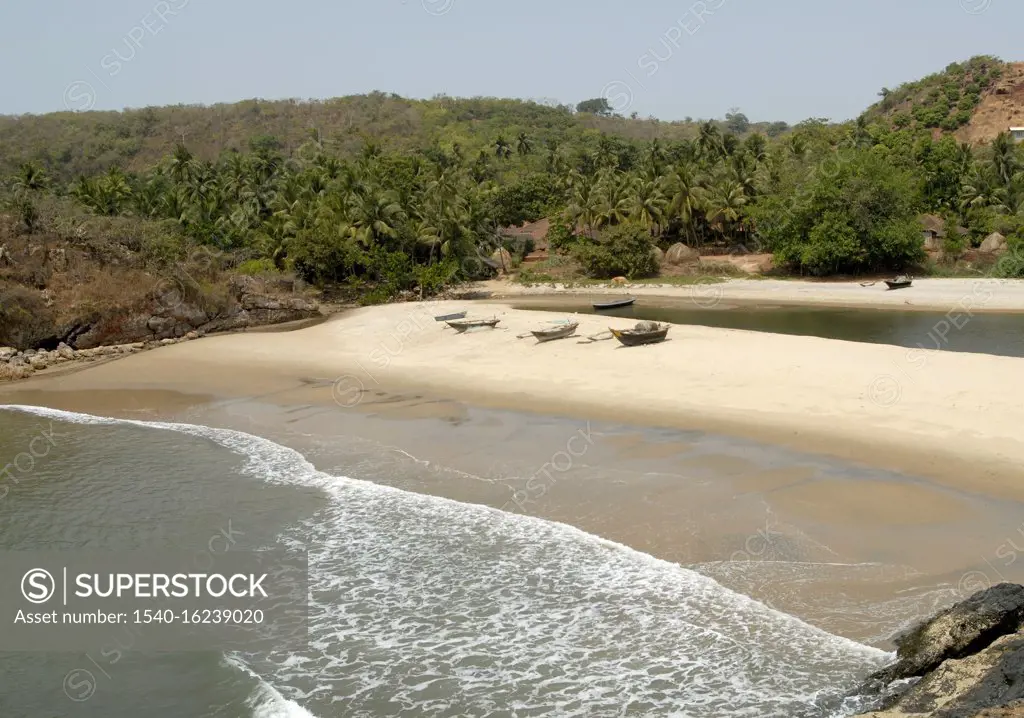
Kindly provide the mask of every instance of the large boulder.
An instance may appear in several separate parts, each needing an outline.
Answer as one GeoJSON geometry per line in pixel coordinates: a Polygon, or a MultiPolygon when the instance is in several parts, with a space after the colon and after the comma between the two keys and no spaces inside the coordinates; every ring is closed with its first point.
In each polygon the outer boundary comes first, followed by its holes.
{"type": "Polygon", "coordinates": [[[682,243],[676,243],[671,246],[666,253],[664,259],[665,263],[670,265],[677,266],[699,262],[700,258],[699,253],[695,250],[682,243]]]}
{"type": "Polygon", "coordinates": [[[18,349],[11,347],[0,347],[0,362],[7,362],[12,358],[19,353],[18,349]]]}
{"type": "Polygon", "coordinates": [[[977,593],[966,600],[942,611],[929,620],[919,624],[896,638],[898,662],[890,669],[894,680],[920,676],[936,667],[949,658],[962,658],[986,646],[996,638],[1017,631],[1024,622],[1024,586],[1004,583],[977,593]]]}
{"type": "Polygon", "coordinates": [[[942,250],[942,242],[937,236],[927,236],[924,240],[924,250],[931,252],[937,252],[942,250]]]}
{"type": "Polygon", "coordinates": [[[919,715],[946,718],[971,718],[983,709],[1002,707],[1024,698],[1024,586],[1004,583],[982,591],[915,626],[895,639],[897,650],[897,661],[871,676],[854,694],[863,696],[877,694],[880,712],[863,714],[869,716],[919,715]]]}
{"type": "Polygon", "coordinates": [[[33,374],[33,370],[31,366],[26,364],[15,364],[0,364],[0,381],[13,381],[27,378],[33,374]]]}
{"type": "Polygon", "coordinates": [[[652,247],[652,254],[656,261],[659,266],[664,263],[665,256],[665,252],[658,247],[652,247]]]}
{"type": "Polygon", "coordinates": [[[491,255],[491,259],[496,265],[500,273],[507,273],[512,270],[512,255],[506,248],[499,248],[491,255]]]}
{"type": "Polygon", "coordinates": [[[982,243],[979,248],[980,252],[991,253],[995,253],[1007,250],[1007,240],[1003,235],[997,232],[992,232],[982,243]]]}

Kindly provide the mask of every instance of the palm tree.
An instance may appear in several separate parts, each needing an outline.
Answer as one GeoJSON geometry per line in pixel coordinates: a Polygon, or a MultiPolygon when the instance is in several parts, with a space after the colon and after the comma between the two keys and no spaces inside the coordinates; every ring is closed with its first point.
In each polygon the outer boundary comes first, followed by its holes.
{"type": "Polygon", "coordinates": [[[809,148],[806,140],[802,134],[791,134],[789,140],[789,147],[793,156],[799,159],[803,159],[807,155],[809,148]]]}
{"type": "Polygon", "coordinates": [[[665,216],[665,210],[668,203],[661,186],[661,179],[643,180],[635,182],[633,186],[634,192],[630,199],[629,214],[633,220],[654,234],[662,226],[665,216]]]}
{"type": "Polygon", "coordinates": [[[728,132],[721,136],[721,142],[722,154],[726,157],[732,156],[739,148],[741,144],[737,136],[730,132],[728,132]]]}
{"type": "Polygon", "coordinates": [[[470,169],[471,174],[475,182],[481,183],[488,179],[491,175],[490,160],[489,156],[485,150],[480,150],[479,154],[470,169]]]}
{"type": "Polygon", "coordinates": [[[528,136],[525,132],[519,132],[517,139],[517,151],[520,156],[524,156],[529,155],[532,151],[533,146],[528,136]]]}
{"type": "Polygon", "coordinates": [[[991,145],[991,163],[1000,181],[1006,186],[1010,184],[1016,172],[1020,169],[1016,155],[1016,145],[1010,133],[1004,132],[996,136],[991,145]]]}
{"type": "Polygon", "coordinates": [[[154,175],[146,180],[138,183],[132,192],[131,201],[136,214],[145,217],[158,217],[162,212],[163,197],[169,190],[166,178],[162,175],[154,175]]]}
{"type": "Polygon", "coordinates": [[[629,214],[630,200],[634,178],[624,173],[619,173],[612,170],[604,170],[599,178],[598,183],[598,193],[600,200],[598,219],[598,226],[616,225],[626,220],[629,214]]]}
{"type": "Polygon", "coordinates": [[[748,199],[742,186],[735,181],[725,180],[714,185],[710,190],[707,201],[707,211],[709,224],[718,223],[725,238],[731,238],[733,225],[741,220],[743,208],[747,203],[748,199]]]}
{"type": "Polygon", "coordinates": [[[284,269],[288,248],[295,236],[296,226],[288,216],[287,212],[282,211],[274,214],[262,223],[257,240],[264,255],[271,259],[277,269],[284,269]]]}
{"type": "Polygon", "coordinates": [[[655,138],[648,147],[645,158],[647,167],[655,177],[663,174],[663,170],[666,154],[664,149],[659,140],[655,138]]]}
{"type": "Polygon", "coordinates": [[[503,135],[499,135],[496,139],[494,144],[495,146],[495,155],[502,159],[506,159],[512,156],[512,150],[510,145],[503,135]]]}
{"type": "Polygon", "coordinates": [[[179,143],[176,146],[170,161],[170,175],[176,184],[182,184],[190,178],[193,155],[183,144],[179,143]]]}
{"type": "Polygon", "coordinates": [[[567,215],[575,230],[582,228],[592,240],[594,236],[594,229],[600,213],[601,200],[594,179],[574,172],[570,178],[571,188],[571,195],[567,210],[567,215]]]}
{"type": "Polygon", "coordinates": [[[715,121],[709,120],[699,126],[697,142],[697,146],[701,158],[710,163],[715,161],[722,155],[722,141],[721,132],[715,121]]]}
{"type": "Polygon", "coordinates": [[[560,175],[564,169],[564,159],[561,154],[560,150],[560,146],[558,142],[554,140],[547,140],[546,169],[549,174],[560,175]]]}
{"type": "Polygon", "coordinates": [[[690,164],[680,163],[668,177],[669,199],[666,215],[672,220],[676,219],[681,223],[685,237],[689,239],[691,244],[697,244],[697,238],[695,218],[696,213],[702,209],[706,195],[704,188],[700,185],[690,164]]]}
{"type": "Polygon", "coordinates": [[[396,201],[393,193],[386,191],[379,191],[360,196],[355,199],[352,210],[352,225],[355,230],[354,236],[364,248],[371,249],[382,244],[387,240],[392,240],[398,238],[400,224],[405,218],[405,212],[396,201]]]}
{"type": "Polygon", "coordinates": [[[49,179],[43,169],[34,163],[26,162],[21,165],[18,173],[14,180],[14,188],[16,192],[23,191],[33,192],[45,189],[49,184],[49,179]]]}
{"type": "Polygon", "coordinates": [[[742,187],[746,196],[752,198],[757,194],[755,182],[755,169],[750,166],[747,154],[736,154],[732,156],[727,174],[728,178],[742,187]]]}

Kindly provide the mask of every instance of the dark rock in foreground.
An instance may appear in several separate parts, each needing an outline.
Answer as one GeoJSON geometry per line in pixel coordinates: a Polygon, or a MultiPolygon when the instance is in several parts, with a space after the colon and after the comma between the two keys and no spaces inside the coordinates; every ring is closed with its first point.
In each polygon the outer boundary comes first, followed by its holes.
{"type": "Polygon", "coordinates": [[[896,638],[897,661],[869,678],[854,694],[861,696],[875,696],[875,712],[861,714],[866,718],[930,717],[935,718],[999,718],[1024,717],[1024,585],[999,584],[947,609],[896,638]]]}

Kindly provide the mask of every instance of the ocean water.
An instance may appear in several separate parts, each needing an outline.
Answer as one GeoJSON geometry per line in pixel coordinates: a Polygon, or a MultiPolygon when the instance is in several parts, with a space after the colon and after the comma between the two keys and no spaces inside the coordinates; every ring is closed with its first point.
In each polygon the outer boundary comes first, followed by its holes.
{"type": "Polygon", "coordinates": [[[846,691],[891,655],[830,634],[723,587],[712,578],[562,524],[379,485],[371,477],[321,473],[298,452],[253,435],[196,425],[122,421],[27,407],[0,407],[0,464],[15,460],[41,432],[56,432],[46,454],[34,459],[30,471],[17,471],[0,503],[0,549],[204,547],[212,536],[229,529],[242,550],[281,546],[308,550],[310,562],[309,643],[305,650],[255,655],[198,653],[139,655],[128,646],[115,664],[99,654],[0,654],[0,716],[175,717],[179,716],[366,718],[389,716],[574,716],[781,717],[825,715],[820,702],[846,691]]]}

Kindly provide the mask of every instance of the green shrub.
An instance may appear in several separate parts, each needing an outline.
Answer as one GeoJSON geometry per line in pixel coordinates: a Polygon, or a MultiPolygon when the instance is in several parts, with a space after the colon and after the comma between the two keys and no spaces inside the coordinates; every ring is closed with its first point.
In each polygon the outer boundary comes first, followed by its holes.
{"type": "Polygon", "coordinates": [[[279,273],[272,259],[266,258],[261,259],[251,259],[243,262],[238,266],[237,271],[242,274],[252,276],[279,273]]]}
{"type": "Polygon", "coordinates": [[[573,232],[573,228],[569,225],[564,223],[551,223],[546,237],[550,250],[557,252],[569,250],[579,242],[580,238],[573,232]]]}
{"type": "Polygon", "coordinates": [[[844,153],[834,172],[786,178],[786,185],[775,195],[761,197],[750,211],[758,232],[779,263],[816,275],[902,269],[924,259],[918,215],[918,194],[914,177],[870,150],[855,150],[844,153]]]}
{"type": "MultiPolygon", "coordinates": [[[[955,261],[961,257],[969,245],[969,240],[967,236],[961,235],[956,231],[949,231],[943,240],[942,247],[943,258],[949,261],[955,261]]],[[[957,226],[955,223],[947,221],[947,227],[951,229],[957,226]]]]}
{"type": "Polygon", "coordinates": [[[629,278],[652,276],[658,272],[658,264],[652,251],[654,245],[647,229],[634,224],[623,224],[608,230],[597,243],[576,246],[574,257],[579,261],[587,275],[596,278],[608,278],[618,276],[625,276],[629,278]]]}
{"type": "Polygon", "coordinates": [[[1012,236],[1008,241],[1008,252],[1000,257],[990,271],[990,276],[998,278],[1015,279],[1024,279],[1024,239],[1012,236]]]}
{"type": "Polygon", "coordinates": [[[528,268],[524,268],[516,276],[516,282],[526,285],[545,283],[550,283],[555,281],[554,277],[548,273],[537,272],[528,268]]]}
{"type": "Polygon", "coordinates": [[[417,282],[424,297],[433,296],[443,290],[445,286],[453,282],[459,273],[459,264],[451,257],[441,262],[432,265],[416,267],[415,271],[417,282]]]}

